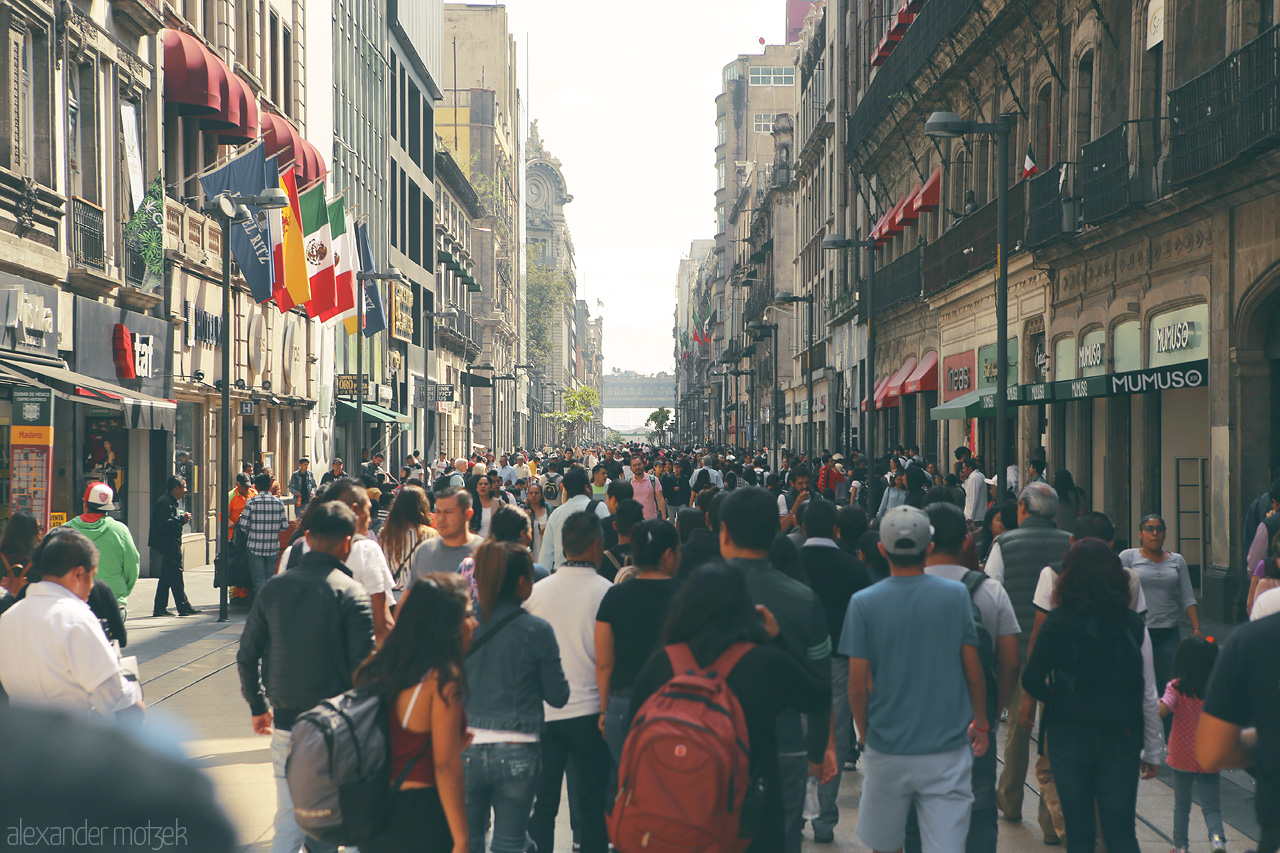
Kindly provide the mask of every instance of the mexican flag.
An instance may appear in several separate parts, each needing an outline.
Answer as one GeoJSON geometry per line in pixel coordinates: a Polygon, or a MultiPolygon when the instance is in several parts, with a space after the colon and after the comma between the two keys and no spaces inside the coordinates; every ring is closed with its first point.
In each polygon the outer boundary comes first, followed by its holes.
{"type": "Polygon", "coordinates": [[[274,294],[278,307],[282,313],[290,310],[298,304],[304,304],[311,299],[311,295],[301,222],[295,172],[290,163],[280,175],[280,186],[288,195],[290,202],[289,207],[271,212],[270,224],[272,239],[275,289],[274,294]]]}
{"type": "Polygon", "coordinates": [[[1034,160],[1032,147],[1029,143],[1026,153],[1022,170],[1022,178],[1026,179],[1038,173],[1038,168],[1034,160]]]}
{"type": "Polygon", "coordinates": [[[331,229],[323,180],[318,180],[299,194],[298,201],[304,239],[304,245],[311,298],[304,304],[308,317],[316,317],[336,308],[337,302],[331,229]]]}
{"type": "Polygon", "coordinates": [[[333,318],[351,312],[354,327],[355,297],[354,258],[354,230],[345,211],[345,200],[340,196],[328,203],[328,214],[332,239],[336,293],[336,303],[331,309],[320,314],[321,321],[327,321],[333,318]]]}

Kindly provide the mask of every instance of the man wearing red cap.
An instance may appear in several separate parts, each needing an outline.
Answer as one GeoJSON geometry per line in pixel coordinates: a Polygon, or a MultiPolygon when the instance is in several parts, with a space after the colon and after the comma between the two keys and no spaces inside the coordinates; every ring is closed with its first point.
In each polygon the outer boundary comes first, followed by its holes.
{"type": "Polygon", "coordinates": [[[94,482],[89,485],[84,496],[85,512],[67,522],[64,526],[81,532],[93,542],[99,553],[97,577],[107,583],[114,594],[123,620],[126,616],[128,598],[138,578],[140,559],[138,551],[127,526],[105,514],[116,509],[112,487],[104,482],[94,482]]]}

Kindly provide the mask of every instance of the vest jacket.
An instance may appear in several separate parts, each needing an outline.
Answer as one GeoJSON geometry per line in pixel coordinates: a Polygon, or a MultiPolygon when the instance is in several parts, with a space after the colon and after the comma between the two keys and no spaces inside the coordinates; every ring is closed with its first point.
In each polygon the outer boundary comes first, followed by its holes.
{"type": "Polygon", "coordinates": [[[1027,643],[1034,623],[1035,608],[1032,602],[1041,571],[1047,565],[1059,571],[1064,556],[1070,545],[1070,533],[1057,529],[1052,520],[1031,515],[1015,529],[1001,534],[996,538],[1004,565],[1004,584],[1020,626],[1020,650],[1025,659],[1027,643]]]}

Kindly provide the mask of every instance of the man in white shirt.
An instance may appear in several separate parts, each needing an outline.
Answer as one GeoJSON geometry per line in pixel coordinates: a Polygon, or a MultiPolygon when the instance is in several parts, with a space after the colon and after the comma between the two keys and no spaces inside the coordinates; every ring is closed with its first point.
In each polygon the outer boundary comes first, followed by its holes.
{"type": "MultiPolygon", "coordinates": [[[[554,572],[567,560],[561,541],[561,532],[568,518],[576,513],[585,511],[592,500],[589,491],[590,487],[586,472],[582,468],[574,467],[565,476],[560,484],[565,498],[564,502],[552,512],[548,518],[541,551],[537,561],[554,572]]],[[[609,518],[609,509],[604,501],[600,501],[596,508],[596,515],[603,520],[609,518]]]]}
{"type": "MultiPolygon", "coordinates": [[[[556,820],[566,763],[572,757],[577,773],[577,803],[571,799],[570,807],[582,853],[607,853],[609,845],[604,819],[611,757],[598,724],[602,706],[596,676],[595,624],[600,602],[612,585],[596,571],[603,556],[603,532],[598,518],[571,506],[577,497],[552,514],[569,513],[557,533],[568,556],[553,575],[535,584],[525,609],[551,624],[559,647],[562,669],[571,689],[568,701],[562,708],[544,707],[545,725],[540,739],[541,771],[533,813],[527,829],[538,850],[554,850],[556,820]]],[[[578,485],[579,493],[586,487],[585,478],[578,469],[566,474],[566,482],[582,480],[578,485]]]]}
{"type": "Polygon", "coordinates": [[[965,476],[964,487],[966,498],[964,514],[967,521],[974,526],[981,524],[986,512],[988,501],[988,490],[986,480],[982,473],[979,460],[975,457],[970,456],[962,460],[962,470],[965,476]]]}
{"type": "Polygon", "coordinates": [[[80,532],[71,529],[58,531],[40,544],[31,562],[40,579],[28,585],[26,598],[9,608],[0,619],[0,682],[12,703],[61,708],[76,711],[93,711],[104,716],[122,712],[142,713],[144,707],[138,682],[126,675],[117,652],[109,643],[101,625],[87,604],[97,569],[98,553],[92,542],[80,532]]]}
{"type": "Polygon", "coordinates": [[[527,463],[526,457],[522,455],[517,455],[514,466],[517,480],[523,480],[528,481],[531,477],[531,471],[527,463]]]}
{"type": "Polygon", "coordinates": [[[516,470],[511,464],[508,456],[503,455],[500,460],[499,466],[497,472],[505,485],[510,486],[514,484],[518,478],[516,470]]]}
{"type": "Polygon", "coordinates": [[[707,455],[702,458],[702,466],[694,471],[689,481],[691,487],[693,487],[697,480],[701,471],[707,471],[710,477],[711,485],[724,489],[724,484],[723,477],[719,471],[712,467],[715,458],[711,455],[707,455]]]}

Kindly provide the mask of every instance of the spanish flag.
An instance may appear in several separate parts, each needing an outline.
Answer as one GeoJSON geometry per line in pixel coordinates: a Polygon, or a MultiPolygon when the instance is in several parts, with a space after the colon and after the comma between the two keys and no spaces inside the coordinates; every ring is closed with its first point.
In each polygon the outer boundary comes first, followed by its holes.
{"type": "Polygon", "coordinates": [[[279,309],[283,313],[300,304],[304,304],[311,299],[311,292],[304,243],[295,173],[290,163],[280,175],[280,188],[287,193],[290,203],[288,207],[271,213],[271,222],[275,289],[274,294],[279,309]]]}

